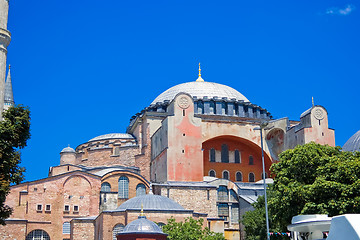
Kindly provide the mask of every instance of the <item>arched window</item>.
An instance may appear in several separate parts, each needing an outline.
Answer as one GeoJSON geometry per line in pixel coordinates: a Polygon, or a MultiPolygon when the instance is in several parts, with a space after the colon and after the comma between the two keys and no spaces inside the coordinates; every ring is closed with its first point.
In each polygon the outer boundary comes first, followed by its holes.
{"type": "Polygon", "coordinates": [[[217,189],[218,197],[218,201],[228,201],[228,190],[226,186],[219,186],[218,191],[217,189]]]}
{"type": "Polygon", "coordinates": [[[113,240],[117,240],[117,239],[116,235],[121,232],[123,231],[124,227],[124,225],[122,224],[118,224],[114,226],[113,231],[113,240]]]}
{"type": "Polygon", "coordinates": [[[226,144],[222,144],[221,149],[221,162],[225,163],[229,163],[229,156],[228,145],[226,144]]]}
{"type": "Polygon", "coordinates": [[[234,201],[232,202],[236,201],[237,203],[238,197],[238,196],[236,192],[234,190],[230,189],[230,201],[234,201]]]}
{"type": "Polygon", "coordinates": [[[236,172],[236,181],[238,182],[242,182],[243,181],[242,174],[241,172],[236,172]]]}
{"type": "Polygon", "coordinates": [[[64,222],[63,225],[63,234],[70,234],[70,222],[64,222]]]}
{"type": "Polygon", "coordinates": [[[250,155],[249,158],[249,165],[254,165],[254,160],[252,155],[250,155]]]}
{"type": "Polygon", "coordinates": [[[212,148],[210,150],[210,162],[215,162],[216,161],[215,158],[215,150],[216,149],[212,148]]]}
{"type": "Polygon", "coordinates": [[[209,176],[214,177],[216,177],[216,172],[214,170],[210,170],[209,172],[209,176]]]}
{"type": "Polygon", "coordinates": [[[111,185],[107,182],[105,182],[101,184],[101,191],[104,192],[110,192],[111,190],[111,185]]]}
{"type": "MultiPolygon", "coordinates": [[[[266,172],[265,173],[265,179],[269,177],[268,176],[266,172]]],[[[261,173],[261,178],[263,181],[263,173],[261,173]]]]}
{"type": "Polygon", "coordinates": [[[241,163],[241,158],[239,150],[236,149],[234,154],[235,156],[235,163],[241,163]]]}
{"type": "Polygon", "coordinates": [[[223,173],[223,178],[229,180],[229,172],[226,170],[224,170],[223,173]]]}
{"type": "Polygon", "coordinates": [[[141,183],[137,185],[136,190],[136,196],[139,196],[146,195],[146,188],[144,184],[141,183]]]}
{"type": "Polygon", "coordinates": [[[255,182],[255,177],[254,173],[250,172],[249,175],[249,182],[255,182]]]}
{"type": "Polygon", "coordinates": [[[50,240],[50,237],[49,236],[45,231],[41,230],[35,230],[31,231],[26,237],[26,240],[50,240]]]}
{"type": "Polygon", "coordinates": [[[119,178],[118,185],[118,194],[119,198],[121,198],[125,199],[129,198],[129,179],[125,176],[123,176],[119,178]]]}

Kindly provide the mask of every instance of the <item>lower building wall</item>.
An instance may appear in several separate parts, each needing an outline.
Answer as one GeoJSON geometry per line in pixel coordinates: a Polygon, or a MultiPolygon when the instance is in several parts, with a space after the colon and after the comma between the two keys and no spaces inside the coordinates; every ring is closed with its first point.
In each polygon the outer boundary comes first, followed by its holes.
{"type": "Polygon", "coordinates": [[[94,221],[86,221],[78,222],[73,220],[72,222],[71,220],[71,227],[72,231],[70,240],[82,240],[84,239],[89,240],[93,240],[95,239],[94,234],[95,230],[95,226],[93,222],[94,221]]]}
{"type": "Polygon", "coordinates": [[[27,224],[26,221],[6,221],[6,226],[0,225],[0,239],[4,239],[21,240],[25,239],[26,235],[27,224]]]}

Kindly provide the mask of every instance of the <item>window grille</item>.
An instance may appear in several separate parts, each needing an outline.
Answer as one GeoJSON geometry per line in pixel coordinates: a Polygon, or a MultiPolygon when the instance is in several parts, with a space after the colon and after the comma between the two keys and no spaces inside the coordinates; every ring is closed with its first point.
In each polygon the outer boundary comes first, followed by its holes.
{"type": "Polygon", "coordinates": [[[229,156],[228,145],[226,144],[222,144],[221,151],[221,162],[225,163],[229,163],[229,156]]]}
{"type": "Polygon", "coordinates": [[[233,190],[231,188],[230,193],[230,201],[237,201],[237,197],[238,199],[237,194],[234,190],[233,190]]]}
{"type": "Polygon", "coordinates": [[[121,232],[123,231],[124,227],[124,225],[122,224],[117,224],[113,229],[113,240],[117,240],[116,235],[121,232]]]}
{"type": "Polygon", "coordinates": [[[219,186],[218,191],[217,189],[218,195],[218,201],[228,201],[228,190],[226,186],[219,186]]]}
{"type": "Polygon", "coordinates": [[[216,149],[212,148],[210,150],[210,162],[215,162],[216,161],[215,158],[216,160],[215,154],[215,150],[216,149]]]}
{"type": "Polygon", "coordinates": [[[144,184],[141,183],[137,185],[136,190],[136,196],[139,196],[146,195],[146,188],[144,184]]]}
{"type": "Polygon", "coordinates": [[[249,182],[255,182],[255,177],[254,173],[250,172],[252,173],[249,173],[249,182]]]}
{"type": "Polygon", "coordinates": [[[234,204],[234,202],[231,206],[231,223],[238,223],[239,221],[239,204],[234,204]]]}
{"type": "Polygon", "coordinates": [[[63,234],[70,234],[70,222],[64,222],[63,225],[63,234]]]}
{"type": "Polygon", "coordinates": [[[118,191],[119,189],[118,194],[119,198],[121,198],[125,199],[129,198],[129,179],[125,176],[123,176],[119,178],[118,187],[118,191]]]}
{"type": "Polygon", "coordinates": [[[27,235],[25,240],[50,240],[50,237],[49,236],[45,231],[37,229],[32,231],[27,235]]]}
{"type": "Polygon", "coordinates": [[[221,216],[229,216],[229,209],[228,204],[223,203],[219,203],[221,204],[218,204],[218,214],[219,218],[221,216]]]}
{"type": "Polygon", "coordinates": [[[109,183],[105,182],[101,184],[101,191],[104,192],[110,192],[111,190],[111,185],[109,183]]]}

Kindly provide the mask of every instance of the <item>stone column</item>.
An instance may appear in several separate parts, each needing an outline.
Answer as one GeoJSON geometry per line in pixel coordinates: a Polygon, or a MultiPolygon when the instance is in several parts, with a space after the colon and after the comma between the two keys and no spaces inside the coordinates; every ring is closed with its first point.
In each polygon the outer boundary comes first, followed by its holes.
{"type": "Polygon", "coordinates": [[[0,0],[0,119],[2,119],[2,112],[4,108],[4,95],[6,68],[7,48],[9,44],[11,39],[11,35],[7,28],[8,12],[9,4],[8,0],[0,0]]]}

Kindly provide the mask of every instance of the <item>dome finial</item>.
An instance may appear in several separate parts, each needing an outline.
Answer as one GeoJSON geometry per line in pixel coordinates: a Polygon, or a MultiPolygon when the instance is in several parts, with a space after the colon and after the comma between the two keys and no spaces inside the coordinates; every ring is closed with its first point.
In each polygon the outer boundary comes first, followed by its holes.
{"type": "Polygon", "coordinates": [[[199,70],[198,79],[195,81],[200,82],[204,82],[204,81],[201,76],[201,71],[200,62],[199,64],[199,70]]]}
{"type": "Polygon", "coordinates": [[[145,216],[144,213],[143,207],[143,203],[141,203],[141,211],[140,216],[145,216]]]}

